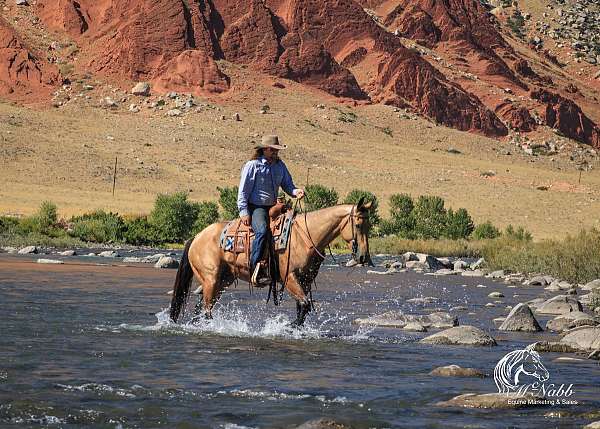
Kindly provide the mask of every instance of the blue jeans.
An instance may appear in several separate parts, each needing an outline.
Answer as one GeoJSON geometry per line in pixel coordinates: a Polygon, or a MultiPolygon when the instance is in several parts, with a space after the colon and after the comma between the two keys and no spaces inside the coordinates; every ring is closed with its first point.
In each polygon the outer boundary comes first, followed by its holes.
{"type": "Polygon", "coordinates": [[[270,236],[268,211],[269,213],[270,206],[259,206],[249,205],[249,210],[251,218],[251,225],[254,232],[255,236],[252,246],[250,258],[250,268],[252,273],[256,265],[262,258],[263,251],[266,243],[270,236]]]}

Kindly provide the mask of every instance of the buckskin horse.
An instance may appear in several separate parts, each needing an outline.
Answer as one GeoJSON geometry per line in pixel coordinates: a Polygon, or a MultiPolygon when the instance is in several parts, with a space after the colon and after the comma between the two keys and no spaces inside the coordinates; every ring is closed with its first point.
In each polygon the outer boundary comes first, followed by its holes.
{"type": "MultiPolygon", "coordinates": [[[[362,199],[355,205],[347,204],[339,205],[310,212],[294,218],[287,247],[276,254],[279,264],[279,281],[296,301],[297,316],[292,326],[302,326],[311,307],[310,289],[324,259],[324,250],[338,235],[349,244],[354,260],[360,263],[370,263],[368,237],[369,225],[368,216],[371,205],[362,199]]],[[[238,277],[249,282],[250,276],[246,255],[224,251],[220,246],[220,235],[227,223],[216,223],[207,227],[186,243],[181,261],[176,276],[170,310],[170,318],[176,323],[186,305],[194,275],[201,285],[202,295],[200,303],[206,318],[211,318],[211,310],[226,287],[232,284],[238,277]]]]}

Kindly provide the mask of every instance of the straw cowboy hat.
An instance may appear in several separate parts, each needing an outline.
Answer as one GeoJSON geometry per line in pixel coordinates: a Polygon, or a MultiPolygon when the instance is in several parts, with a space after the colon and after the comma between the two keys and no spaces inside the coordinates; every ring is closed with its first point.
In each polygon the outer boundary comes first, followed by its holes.
{"type": "Polygon", "coordinates": [[[261,149],[269,147],[273,149],[280,150],[287,149],[287,145],[281,145],[279,139],[277,135],[267,135],[262,137],[262,142],[258,144],[254,147],[257,149],[261,149]]]}

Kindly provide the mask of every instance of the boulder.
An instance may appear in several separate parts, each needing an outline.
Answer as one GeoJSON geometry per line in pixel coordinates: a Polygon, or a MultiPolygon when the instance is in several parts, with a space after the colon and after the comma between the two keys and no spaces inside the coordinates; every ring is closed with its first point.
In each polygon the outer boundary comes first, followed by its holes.
{"type": "Polygon", "coordinates": [[[384,327],[394,327],[403,328],[410,323],[418,323],[427,328],[438,328],[438,329],[456,326],[458,325],[458,319],[448,313],[442,312],[436,312],[426,315],[420,315],[406,314],[401,311],[390,311],[385,313],[367,318],[361,319],[356,319],[354,322],[361,325],[366,325],[384,327]]]}
{"type": "Polygon", "coordinates": [[[477,408],[496,409],[516,409],[534,406],[536,404],[535,397],[529,394],[525,395],[521,395],[517,393],[497,393],[479,394],[470,393],[457,396],[447,401],[440,402],[435,405],[445,407],[477,408]]]}
{"type": "Polygon", "coordinates": [[[68,250],[58,253],[61,256],[76,256],[77,254],[75,250],[68,250]]]}
{"type": "Polygon", "coordinates": [[[480,268],[485,262],[485,260],[484,258],[480,258],[475,262],[470,265],[471,270],[476,270],[480,268]]]}
{"type": "Polygon", "coordinates": [[[154,268],[163,269],[171,269],[178,268],[179,266],[179,262],[173,258],[169,256],[162,256],[154,266],[154,268]]]}
{"type": "Polygon", "coordinates": [[[527,284],[531,286],[544,286],[544,287],[549,285],[555,280],[553,277],[549,276],[535,276],[528,281],[527,284]]]}
{"type": "Polygon", "coordinates": [[[497,345],[496,341],[489,335],[481,329],[471,326],[466,325],[464,326],[458,326],[436,333],[425,338],[419,342],[427,344],[450,345],[491,346],[497,345]]]}
{"type": "Polygon", "coordinates": [[[493,298],[502,298],[505,296],[500,292],[492,292],[488,294],[488,297],[493,298]]]}
{"type": "Polygon", "coordinates": [[[479,269],[476,269],[472,271],[462,271],[461,274],[462,276],[469,277],[483,277],[485,274],[486,273],[479,269]]]}
{"type": "Polygon", "coordinates": [[[584,290],[591,291],[596,289],[600,289],[600,279],[596,279],[586,284],[581,288],[584,290]]]}
{"type": "MultiPolygon", "coordinates": [[[[600,421],[595,421],[597,422],[593,422],[585,426],[584,425],[584,429],[600,429],[600,421]]],[[[600,73],[599,71],[599,75],[600,77],[600,73]]]]}
{"type": "Polygon", "coordinates": [[[405,264],[406,268],[409,269],[424,271],[429,269],[429,265],[427,263],[419,261],[407,261],[405,264]]]}
{"type": "Polygon", "coordinates": [[[427,328],[421,323],[417,322],[408,322],[402,329],[407,331],[420,332],[427,332],[427,328]]]}
{"type": "Polygon", "coordinates": [[[579,301],[567,295],[558,295],[544,302],[536,308],[536,311],[541,314],[551,314],[558,315],[574,311],[582,311],[583,307],[579,301]]]}
{"type": "Polygon", "coordinates": [[[600,349],[600,327],[581,327],[583,328],[578,328],[568,333],[560,340],[560,344],[570,346],[578,350],[590,352],[600,349]]]}
{"type": "Polygon", "coordinates": [[[18,251],[18,254],[35,254],[39,253],[39,248],[36,246],[28,246],[23,248],[18,251]]]}
{"type": "Polygon", "coordinates": [[[456,271],[462,271],[468,268],[469,266],[467,263],[461,260],[457,260],[459,261],[455,261],[453,265],[453,269],[456,271]]]}
{"type": "Polygon", "coordinates": [[[149,83],[145,82],[138,82],[131,90],[131,94],[139,96],[149,96],[151,88],[149,83]]]}
{"type": "Polygon", "coordinates": [[[159,254],[150,255],[143,258],[143,262],[148,263],[154,263],[158,262],[161,258],[169,255],[166,255],[162,253],[157,253],[159,254]]]}
{"type": "Polygon", "coordinates": [[[498,271],[494,271],[488,274],[487,277],[496,279],[501,278],[503,278],[505,275],[505,271],[503,270],[496,270],[498,271]]]}
{"type": "Polygon", "coordinates": [[[98,256],[108,258],[115,258],[120,257],[120,256],[118,252],[113,250],[108,250],[110,251],[103,251],[98,254],[98,256]]]}
{"type": "Polygon", "coordinates": [[[464,368],[457,365],[450,365],[436,368],[429,373],[433,376],[452,377],[478,377],[482,378],[486,376],[482,371],[472,368],[464,368]]]}
{"type": "Polygon", "coordinates": [[[598,325],[598,321],[593,316],[581,311],[573,311],[573,312],[562,314],[547,322],[546,327],[549,330],[557,332],[561,332],[581,326],[594,326],[598,325]]]}
{"type": "Polygon", "coordinates": [[[46,259],[37,259],[37,263],[42,264],[64,264],[64,262],[60,260],[46,259]]]}
{"type": "Polygon", "coordinates": [[[534,316],[528,304],[520,303],[513,308],[498,329],[502,331],[538,332],[543,330],[534,316]]]}

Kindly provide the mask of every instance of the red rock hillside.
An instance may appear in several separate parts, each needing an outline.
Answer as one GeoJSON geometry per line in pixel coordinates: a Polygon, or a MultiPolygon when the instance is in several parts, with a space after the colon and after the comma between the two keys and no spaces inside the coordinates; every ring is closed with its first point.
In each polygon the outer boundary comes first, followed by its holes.
{"type": "Polygon", "coordinates": [[[41,100],[48,96],[54,85],[59,84],[59,76],[57,70],[43,61],[39,61],[33,53],[23,43],[8,23],[0,16],[0,94],[9,95],[13,98],[18,100],[27,95],[34,94],[41,100]]]}
{"type": "MultiPolygon", "coordinates": [[[[39,0],[30,10],[37,15],[48,30],[69,35],[79,46],[77,69],[106,76],[116,82],[149,80],[155,92],[179,91],[203,95],[231,91],[229,79],[218,66],[218,60],[245,65],[259,72],[300,82],[339,97],[408,107],[440,124],[493,137],[506,136],[509,128],[523,132],[532,132],[538,126],[531,113],[538,110],[548,126],[556,128],[567,136],[586,143],[598,145],[598,128],[567,95],[557,93],[555,97],[531,97],[539,86],[552,85],[552,79],[536,72],[506,39],[498,19],[476,0],[249,0],[245,1],[225,0],[39,0]],[[516,96],[506,98],[505,91],[516,96]]],[[[30,92],[42,82],[53,81],[44,69],[48,67],[27,53],[25,63],[17,69],[31,72],[4,72],[0,94],[8,95],[18,87],[30,92]]],[[[9,25],[2,23],[3,39],[13,38],[9,25]]]]}

